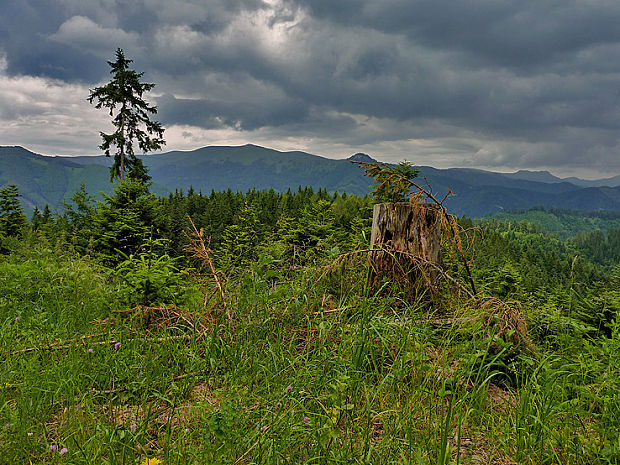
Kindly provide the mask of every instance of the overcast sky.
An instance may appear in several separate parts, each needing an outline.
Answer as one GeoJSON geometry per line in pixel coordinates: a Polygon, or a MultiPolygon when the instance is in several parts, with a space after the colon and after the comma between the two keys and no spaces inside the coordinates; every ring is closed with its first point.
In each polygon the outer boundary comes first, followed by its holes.
{"type": "Polygon", "coordinates": [[[187,150],[209,145],[237,145],[252,143],[283,150],[301,150],[337,159],[362,151],[384,161],[409,160],[415,164],[442,167],[477,167],[502,171],[521,169],[548,169],[555,174],[605,177],[620,174],[620,2],[616,0],[163,0],[0,0],[0,145],[21,145],[38,153],[66,155],[98,154],[99,130],[110,130],[107,111],[94,109],[86,100],[90,89],[110,79],[108,64],[120,46],[137,71],[144,72],[144,80],[157,85],[146,98],[159,106],[157,118],[166,128],[167,150],[187,150]]]}

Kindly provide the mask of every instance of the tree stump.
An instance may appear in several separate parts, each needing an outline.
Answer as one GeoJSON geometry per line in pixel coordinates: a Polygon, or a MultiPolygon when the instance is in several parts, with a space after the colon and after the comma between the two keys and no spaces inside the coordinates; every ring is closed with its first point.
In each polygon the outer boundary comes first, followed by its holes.
{"type": "Polygon", "coordinates": [[[439,273],[438,269],[441,264],[441,219],[439,206],[425,203],[417,204],[406,202],[378,204],[374,205],[371,238],[371,251],[369,255],[369,263],[370,267],[369,284],[371,290],[376,292],[385,280],[395,283],[409,298],[415,298],[422,292],[430,293],[433,298],[439,293],[439,273]]]}

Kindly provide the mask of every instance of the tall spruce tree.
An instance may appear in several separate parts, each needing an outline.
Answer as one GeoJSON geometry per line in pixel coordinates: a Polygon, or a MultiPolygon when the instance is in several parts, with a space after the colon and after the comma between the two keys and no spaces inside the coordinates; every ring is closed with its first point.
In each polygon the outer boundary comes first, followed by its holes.
{"type": "Polygon", "coordinates": [[[112,122],[116,129],[113,133],[108,134],[100,132],[103,142],[98,148],[104,151],[106,156],[110,156],[111,151],[115,146],[114,162],[110,170],[112,180],[118,176],[122,182],[127,171],[129,179],[144,182],[150,179],[141,160],[134,155],[134,142],[137,141],[140,150],[144,153],[159,149],[165,144],[163,137],[164,128],[158,121],[151,121],[149,115],[157,114],[157,106],[149,105],[143,98],[144,93],[151,90],[156,84],[139,82],[144,73],[138,73],[128,67],[133,61],[126,58],[122,49],[118,48],[116,52],[116,62],[107,61],[111,68],[112,80],[106,85],[91,90],[88,101],[98,109],[104,107],[109,109],[110,115],[114,117],[112,122]]]}
{"type": "Polygon", "coordinates": [[[27,219],[20,203],[20,196],[17,185],[9,185],[0,189],[0,235],[9,236],[13,236],[18,235],[27,224],[27,219]]]}

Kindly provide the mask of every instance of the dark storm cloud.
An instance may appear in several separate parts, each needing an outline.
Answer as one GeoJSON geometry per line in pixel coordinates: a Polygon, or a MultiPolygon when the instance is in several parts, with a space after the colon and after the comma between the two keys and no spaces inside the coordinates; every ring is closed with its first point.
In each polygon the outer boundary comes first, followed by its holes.
{"type": "Polygon", "coordinates": [[[617,136],[620,119],[620,3],[614,1],[382,0],[184,0],[0,0],[4,12],[0,18],[0,52],[5,57],[8,76],[31,75],[93,85],[108,78],[106,59],[112,59],[115,47],[122,47],[150,82],[157,82],[159,117],[163,123],[238,131],[270,131],[274,138],[288,133],[302,137],[334,140],[343,145],[367,145],[427,139],[424,153],[451,152],[464,163],[504,167],[571,166],[611,166],[620,171],[617,136]]]}
{"type": "Polygon", "coordinates": [[[0,26],[1,50],[7,57],[7,72],[11,75],[27,75],[48,77],[70,81],[95,81],[106,78],[108,67],[102,59],[102,55],[112,58],[116,47],[126,48],[137,53],[140,48],[148,57],[153,34],[161,28],[174,24],[189,24],[193,29],[216,34],[240,11],[247,9],[261,9],[264,3],[259,0],[225,0],[211,1],[207,6],[201,1],[127,0],[1,0],[0,5],[0,26]],[[98,47],[84,47],[84,41],[90,46],[97,39],[108,48],[104,51],[98,47]],[[126,40],[133,35],[135,40],[126,40]],[[90,22],[91,29],[85,27],[90,22]]]}
{"type": "Polygon", "coordinates": [[[364,0],[347,0],[335,3],[330,0],[299,0],[298,5],[315,15],[345,26],[360,25],[389,33],[403,33],[420,44],[438,48],[465,51],[477,60],[485,59],[489,65],[523,67],[561,60],[564,54],[571,53],[596,44],[618,42],[620,38],[620,3],[613,1],[519,0],[509,1],[485,0],[470,1],[404,0],[386,0],[379,2],[368,2],[364,0]]]}
{"type": "Polygon", "coordinates": [[[63,46],[49,41],[48,37],[56,31],[61,23],[66,19],[62,8],[58,3],[45,0],[0,1],[0,26],[1,50],[6,55],[7,63],[7,70],[8,74],[42,76],[61,79],[72,80],[77,76],[87,79],[94,78],[104,66],[93,57],[85,56],[70,46],[63,46]]]}
{"type": "Polygon", "coordinates": [[[207,128],[233,127],[239,130],[252,130],[267,126],[281,126],[291,121],[303,121],[308,118],[307,107],[292,101],[274,99],[256,103],[240,100],[233,102],[227,102],[219,100],[205,99],[180,99],[168,94],[157,99],[159,111],[163,118],[161,123],[168,124],[184,124],[207,128]]]}

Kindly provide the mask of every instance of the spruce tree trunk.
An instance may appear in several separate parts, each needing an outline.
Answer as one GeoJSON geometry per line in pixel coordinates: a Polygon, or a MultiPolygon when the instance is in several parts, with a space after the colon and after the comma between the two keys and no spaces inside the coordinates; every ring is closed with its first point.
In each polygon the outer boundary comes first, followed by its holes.
{"type": "MultiPolygon", "coordinates": [[[[120,151],[120,181],[123,182],[124,180],[125,150],[125,137],[124,124],[124,120],[121,120],[121,135],[122,141],[119,145],[120,151]]],[[[124,114],[125,110],[125,103],[123,102],[121,113],[124,114]]]]}
{"type": "Polygon", "coordinates": [[[408,202],[375,204],[373,211],[373,217],[371,237],[371,251],[369,255],[369,262],[371,269],[369,280],[370,289],[375,293],[386,280],[392,282],[410,298],[414,298],[424,291],[435,297],[439,292],[439,274],[437,267],[441,266],[441,230],[439,208],[433,204],[412,204],[408,202]]]}

